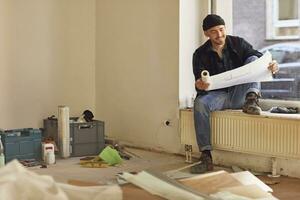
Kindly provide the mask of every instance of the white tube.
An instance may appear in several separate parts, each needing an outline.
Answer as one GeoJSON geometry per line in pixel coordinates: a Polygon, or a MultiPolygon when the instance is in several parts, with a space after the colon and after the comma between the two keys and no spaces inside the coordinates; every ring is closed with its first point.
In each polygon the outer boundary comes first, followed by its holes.
{"type": "Polygon", "coordinates": [[[58,140],[60,153],[62,158],[66,158],[70,157],[70,136],[69,117],[69,108],[66,106],[59,106],[58,109],[58,140]]]}
{"type": "Polygon", "coordinates": [[[201,78],[203,82],[208,83],[209,83],[209,85],[207,89],[206,90],[206,91],[210,89],[211,85],[211,80],[209,72],[207,70],[203,70],[201,73],[201,78]]]}
{"type": "Polygon", "coordinates": [[[205,82],[209,83],[210,81],[210,75],[208,71],[207,70],[203,70],[201,73],[201,78],[203,82],[205,82]]]}

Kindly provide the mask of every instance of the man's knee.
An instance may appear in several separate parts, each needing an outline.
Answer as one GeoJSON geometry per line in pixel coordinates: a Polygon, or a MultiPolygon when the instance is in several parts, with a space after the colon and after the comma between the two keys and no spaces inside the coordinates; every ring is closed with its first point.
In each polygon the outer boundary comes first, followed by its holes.
{"type": "Polygon", "coordinates": [[[198,112],[203,112],[207,111],[207,106],[208,106],[206,102],[204,101],[203,100],[201,97],[197,97],[195,100],[194,105],[194,110],[198,112]]]}

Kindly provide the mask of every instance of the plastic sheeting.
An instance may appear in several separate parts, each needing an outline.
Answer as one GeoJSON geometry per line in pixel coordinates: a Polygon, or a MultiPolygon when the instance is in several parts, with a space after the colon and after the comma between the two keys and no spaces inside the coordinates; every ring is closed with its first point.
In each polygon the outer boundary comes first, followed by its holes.
{"type": "Polygon", "coordinates": [[[115,185],[105,186],[99,186],[83,187],[60,183],[56,183],[51,176],[43,175],[39,175],[24,168],[18,161],[14,160],[9,163],[4,167],[0,169],[0,199],[7,200],[51,200],[118,200],[122,200],[122,192],[119,186],[115,185]]]}
{"type": "Polygon", "coordinates": [[[123,174],[119,176],[121,177],[127,181],[151,193],[162,197],[166,199],[173,200],[205,200],[206,198],[197,195],[183,189],[175,186],[156,177],[155,177],[148,173],[144,171],[138,173],[138,175],[133,175],[129,173],[123,173],[123,174]]]}
{"type": "Polygon", "coordinates": [[[58,134],[59,150],[62,158],[66,158],[70,157],[70,134],[69,115],[69,108],[66,106],[59,106],[58,109],[58,134]]]}

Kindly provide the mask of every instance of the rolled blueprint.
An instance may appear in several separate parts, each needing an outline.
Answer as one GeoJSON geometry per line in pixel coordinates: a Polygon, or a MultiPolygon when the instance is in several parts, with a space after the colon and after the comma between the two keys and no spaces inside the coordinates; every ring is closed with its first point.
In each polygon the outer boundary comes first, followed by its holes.
{"type": "Polygon", "coordinates": [[[272,60],[272,56],[270,52],[267,51],[263,56],[252,62],[244,65],[240,67],[215,75],[209,77],[209,82],[210,84],[208,89],[206,90],[214,90],[222,88],[225,88],[241,84],[255,82],[259,82],[272,81],[273,79],[272,74],[268,68],[269,64],[272,60]]]}
{"type": "Polygon", "coordinates": [[[207,70],[203,70],[201,73],[201,78],[203,82],[205,82],[209,83],[210,81],[210,75],[208,71],[207,70]]]}
{"type": "MultiPolygon", "coordinates": [[[[207,70],[203,70],[201,73],[201,78],[203,82],[211,84],[209,83],[211,83],[210,75],[208,71],[207,70]]],[[[209,86],[206,90],[209,90],[210,84],[209,86]]]]}
{"type": "Polygon", "coordinates": [[[69,117],[69,108],[66,106],[59,106],[58,109],[58,140],[60,153],[62,158],[66,158],[70,157],[70,136],[69,117]]]}

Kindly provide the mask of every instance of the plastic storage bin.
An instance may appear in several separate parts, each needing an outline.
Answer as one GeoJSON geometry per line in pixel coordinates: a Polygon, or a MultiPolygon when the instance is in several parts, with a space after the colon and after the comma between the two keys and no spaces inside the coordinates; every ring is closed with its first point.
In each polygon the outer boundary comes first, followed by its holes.
{"type": "MultiPolygon", "coordinates": [[[[92,122],[77,123],[75,118],[70,118],[70,152],[71,156],[79,156],[96,155],[100,153],[104,149],[105,145],[104,136],[104,121],[93,120],[92,122]]],[[[57,119],[44,119],[44,130],[43,137],[52,137],[58,146],[58,126],[57,119]]]]}
{"type": "Polygon", "coordinates": [[[18,160],[27,159],[32,159],[41,160],[41,130],[37,129],[28,128],[24,129],[20,129],[8,130],[1,132],[1,139],[4,147],[5,161],[7,163],[12,160],[15,159],[20,159],[18,160]]]}

